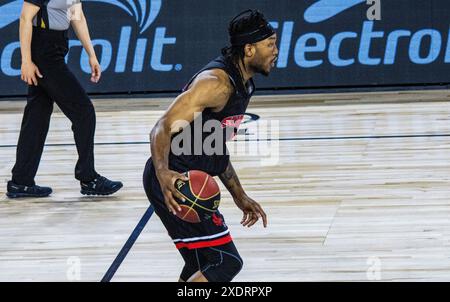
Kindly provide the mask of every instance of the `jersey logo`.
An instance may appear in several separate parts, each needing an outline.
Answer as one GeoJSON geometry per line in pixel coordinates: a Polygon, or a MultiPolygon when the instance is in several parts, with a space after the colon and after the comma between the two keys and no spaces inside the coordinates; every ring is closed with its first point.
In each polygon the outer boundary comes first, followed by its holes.
{"type": "Polygon", "coordinates": [[[237,115],[224,118],[221,123],[222,128],[231,127],[238,129],[243,120],[244,116],[242,113],[241,115],[237,115]]]}
{"type": "Polygon", "coordinates": [[[215,225],[218,226],[223,226],[224,224],[223,219],[219,216],[218,216],[215,214],[212,215],[212,220],[215,225]]]}
{"type": "Polygon", "coordinates": [[[244,118],[244,116],[242,113],[241,115],[237,115],[224,118],[221,122],[221,126],[223,129],[228,128],[234,128],[234,130],[230,135],[230,137],[227,137],[226,140],[230,140],[235,139],[236,136],[240,125],[242,122],[244,118]]]}

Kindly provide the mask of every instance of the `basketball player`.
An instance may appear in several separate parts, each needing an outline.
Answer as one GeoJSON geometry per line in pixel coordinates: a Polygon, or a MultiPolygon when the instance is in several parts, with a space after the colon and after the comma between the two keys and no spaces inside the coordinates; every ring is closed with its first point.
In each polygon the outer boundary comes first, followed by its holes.
{"type": "Polygon", "coordinates": [[[85,17],[82,10],[80,0],[25,0],[20,19],[20,37],[22,61],[21,72],[21,79],[28,84],[28,91],[27,104],[25,108],[17,148],[15,165],[12,171],[12,180],[7,183],[7,196],[11,198],[22,197],[45,197],[52,193],[52,188],[37,186],[34,181],[41,157],[48,130],[54,101],[70,120],[79,157],[75,169],[75,178],[79,180],[82,194],[95,195],[108,195],[116,192],[122,187],[122,183],[110,180],[98,174],[94,167],[94,136],[96,120],[93,104],[80,84],[65,63],[65,57],[68,51],[68,43],[67,30],[71,24],[88,55],[92,73],[91,81],[97,83],[101,76],[101,69],[92,45],[85,17]]]}
{"type": "MultiPolygon", "coordinates": [[[[171,142],[184,131],[192,131],[193,127],[186,127],[180,132],[172,126],[179,121],[186,121],[192,125],[200,117],[203,124],[209,121],[216,121],[223,126],[223,131],[227,132],[228,126],[234,127],[239,124],[246,110],[249,100],[255,89],[252,77],[258,73],[268,76],[277,58],[276,34],[261,12],[254,10],[248,10],[238,15],[230,22],[229,31],[231,46],[222,50],[222,55],[208,64],[195,75],[156,124],[150,135],[152,156],[147,162],[143,177],[145,191],[157,214],[161,219],[168,232],[185,261],[185,265],[180,276],[180,281],[207,282],[227,282],[232,280],[242,268],[243,262],[232,240],[222,215],[218,213],[215,218],[196,223],[188,223],[173,214],[181,210],[175,199],[184,199],[174,188],[175,180],[180,179],[186,181],[186,177],[180,173],[190,170],[201,170],[213,176],[218,176],[230,192],[236,204],[243,212],[242,225],[250,227],[261,218],[265,228],[267,224],[266,215],[259,204],[246,195],[227,154],[187,154],[175,155],[171,147],[171,142]]],[[[209,133],[202,133],[201,144],[209,133]]],[[[226,134],[220,143],[225,147],[226,134]]],[[[191,141],[194,145],[194,132],[191,141]]]]}

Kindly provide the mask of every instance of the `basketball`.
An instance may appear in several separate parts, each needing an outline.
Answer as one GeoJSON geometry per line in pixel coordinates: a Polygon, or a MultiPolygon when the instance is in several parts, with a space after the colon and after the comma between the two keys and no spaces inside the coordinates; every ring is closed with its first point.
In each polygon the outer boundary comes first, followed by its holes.
{"type": "Polygon", "coordinates": [[[182,194],[186,201],[177,200],[179,203],[182,210],[176,215],[183,220],[192,223],[197,223],[210,218],[218,209],[220,202],[220,190],[218,185],[212,176],[202,171],[196,170],[191,170],[184,173],[189,179],[189,181],[176,180],[175,185],[176,189],[182,194]]]}

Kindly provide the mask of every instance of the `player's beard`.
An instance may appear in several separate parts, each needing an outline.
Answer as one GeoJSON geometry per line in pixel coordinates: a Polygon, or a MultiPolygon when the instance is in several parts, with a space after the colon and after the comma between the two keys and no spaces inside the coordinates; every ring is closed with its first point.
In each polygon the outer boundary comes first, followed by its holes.
{"type": "Polygon", "coordinates": [[[253,73],[258,73],[262,75],[268,77],[270,72],[268,71],[264,68],[264,64],[261,62],[255,62],[249,66],[253,73]]]}

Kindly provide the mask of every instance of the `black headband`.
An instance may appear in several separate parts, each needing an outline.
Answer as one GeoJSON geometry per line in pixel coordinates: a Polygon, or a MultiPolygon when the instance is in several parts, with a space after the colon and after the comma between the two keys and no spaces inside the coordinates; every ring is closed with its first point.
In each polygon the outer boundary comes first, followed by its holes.
{"type": "Polygon", "coordinates": [[[232,36],[230,36],[230,39],[231,45],[236,46],[255,43],[263,40],[268,38],[274,34],[275,32],[272,26],[268,23],[267,23],[256,30],[251,32],[232,36]]]}

